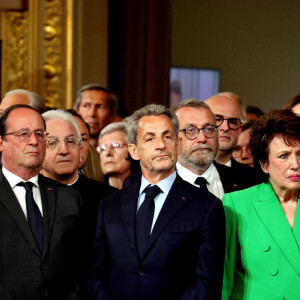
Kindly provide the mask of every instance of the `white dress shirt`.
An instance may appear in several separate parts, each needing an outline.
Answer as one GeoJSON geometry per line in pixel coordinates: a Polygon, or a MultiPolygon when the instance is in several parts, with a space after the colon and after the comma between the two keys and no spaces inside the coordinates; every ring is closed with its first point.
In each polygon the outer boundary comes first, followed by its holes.
{"type": "MultiPolygon", "coordinates": [[[[25,187],[21,186],[16,185],[21,182],[24,182],[24,180],[13,173],[9,171],[4,167],[2,167],[2,171],[7,180],[16,196],[17,199],[26,218],[27,219],[26,197],[26,192],[25,187]]],[[[37,175],[27,180],[33,183],[33,197],[43,217],[43,215],[42,204],[40,191],[38,181],[38,175],[37,175]]]]}
{"type": "Polygon", "coordinates": [[[216,168],[213,163],[210,166],[204,173],[200,176],[194,173],[180,164],[178,161],[176,164],[177,174],[184,180],[197,187],[199,187],[199,185],[195,184],[195,180],[199,177],[204,177],[207,181],[207,185],[208,191],[215,195],[215,196],[221,200],[223,198],[224,194],[224,189],[218,172],[216,168]]]}
{"type": "MultiPolygon", "coordinates": [[[[176,172],[174,171],[173,173],[166,178],[160,181],[156,184],[161,190],[162,192],[157,195],[154,199],[155,207],[151,231],[152,232],[154,226],[158,216],[168,195],[171,188],[176,178],[176,172]]],[[[149,185],[154,186],[143,176],[142,176],[137,207],[137,211],[145,199],[145,191],[144,193],[145,188],[149,186],[149,185]]]]}

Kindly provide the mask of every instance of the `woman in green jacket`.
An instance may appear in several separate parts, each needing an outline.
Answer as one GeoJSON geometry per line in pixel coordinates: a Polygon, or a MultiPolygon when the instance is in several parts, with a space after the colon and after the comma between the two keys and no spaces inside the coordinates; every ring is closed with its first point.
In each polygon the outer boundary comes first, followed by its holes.
{"type": "Polygon", "coordinates": [[[268,175],[264,183],[255,186],[248,189],[224,195],[223,201],[226,217],[226,235],[227,243],[226,248],[222,299],[243,299],[264,300],[275,299],[300,300],[300,210],[297,206],[299,198],[300,178],[300,117],[287,110],[277,110],[270,112],[261,118],[253,125],[250,142],[251,151],[254,158],[254,165],[263,173],[268,175]]]}

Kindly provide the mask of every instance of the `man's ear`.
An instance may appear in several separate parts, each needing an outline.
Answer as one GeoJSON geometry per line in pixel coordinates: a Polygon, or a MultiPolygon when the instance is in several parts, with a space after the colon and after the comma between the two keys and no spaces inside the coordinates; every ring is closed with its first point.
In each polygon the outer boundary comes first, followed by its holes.
{"type": "Polygon", "coordinates": [[[140,160],[139,151],[138,153],[137,145],[133,144],[128,144],[128,149],[131,156],[134,160],[140,160]]]}
{"type": "Polygon", "coordinates": [[[268,174],[269,173],[269,169],[268,162],[263,162],[260,160],[259,162],[261,167],[264,172],[264,173],[268,174]]]}
{"type": "Polygon", "coordinates": [[[3,140],[1,136],[0,137],[0,152],[4,151],[3,150],[3,140]]]}

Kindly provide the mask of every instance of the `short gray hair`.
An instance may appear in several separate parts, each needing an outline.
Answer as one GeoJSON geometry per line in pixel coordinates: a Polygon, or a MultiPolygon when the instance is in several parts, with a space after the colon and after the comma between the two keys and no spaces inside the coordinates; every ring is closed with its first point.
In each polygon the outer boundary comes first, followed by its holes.
{"type": "Polygon", "coordinates": [[[51,120],[58,119],[60,119],[68,122],[74,127],[78,139],[81,139],[81,134],[79,128],[75,119],[71,114],[61,109],[56,109],[58,110],[50,110],[42,114],[42,116],[46,123],[51,120]]]}
{"type": "Polygon", "coordinates": [[[204,108],[210,110],[209,106],[205,103],[204,102],[194,98],[190,98],[181,102],[176,106],[172,109],[175,114],[176,112],[176,111],[184,107],[202,108],[204,108]]]}
{"type": "Polygon", "coordinates": [[[153,116],[166,115],[172,122],[173,123],[176,134],[177,138],[178,137],[179,127],[179,122],[177,117],[171,110],[166,107],[162,105],[156,104],[150,104],[136,111],[132,114],[127,122],[127,127],[129,143],[136,144],[137,144],[137,126],[138,122],[142,117],[149,116],[153,116]]]}
{"type": "Polygon", "coordinates": [[[76,110],[78,110],[80,106],[82,100],[82,96],[83,92],[92,90],[96,90],[106,92],[109,96],[108,100],[108,104],[110,111],[110,115],[113,115],[118,109],[118,99],[116,95],[108,88],[102,86],[98,84],[88,84],[83,86],[82,86],[77,93],[76,99],[74,104],[73,107],[76,110]]]}
{"type": "Polygon", "coordinates": [[[102,129],[100,134],[99,137],[98,142],[100,145],[102,139],[104,135],[114,132],[119,131],[124,133],[126,137],[125,137],[128,141],[128,134],[126,124],[123,122],[115,122],[117,123],[112,123],[108,125],[102,129]]]}
{"type": "Polygon", "coordinates": [[[7,92],[4,96],[4,97],[17,94],[21,94],[27,96],[29,100],[29,105],[36,109],[40,114],[44,113],[46,110],[45,103],[42,97],[39,95],[33,92],[23,89],[15,89],[7,92]]]}

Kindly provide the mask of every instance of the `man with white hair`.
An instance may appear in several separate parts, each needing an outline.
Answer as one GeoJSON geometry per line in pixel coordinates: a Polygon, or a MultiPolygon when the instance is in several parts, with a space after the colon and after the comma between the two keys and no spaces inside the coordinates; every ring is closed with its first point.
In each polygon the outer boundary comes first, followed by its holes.
{"type": "Polygon", "coordinates": [[[81,134],[77,122],[70,113],[62,110],[51,110],[46,112],[42,115],[46,123],[48,133],[49,133],[46,143],[46,155],[42,167],[41,174],[55,180],[73,187],[79,191],[83,200],[84,212],[87,219],[88,230],[87,228],[88,243],[91,245],[96,227],[97,209],[100,200],[115,190],[114,188],[99,182],[90,179],[79,173],[81,134]]]}
{"type": "Polygon", "coordinates": [[[25,104],[30,106],[34,108],[41,114],[46,110],[44,101],[41,96],[33,92],[23,89],[16,89],[8,92],[4,95],[4,97],[1,102],[0,107],[0,114],[7,108],[15,104],[25,104]]]}

